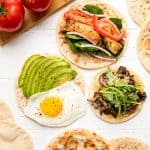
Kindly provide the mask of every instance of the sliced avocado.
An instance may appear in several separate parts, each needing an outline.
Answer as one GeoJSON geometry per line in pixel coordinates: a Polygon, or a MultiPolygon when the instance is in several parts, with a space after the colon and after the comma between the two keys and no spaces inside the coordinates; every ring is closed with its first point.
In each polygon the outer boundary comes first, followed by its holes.
{"type": "Polygon", "coordinates": [[[23,85],[23,88],[22,86],[24,96],[28,98],[28,95],[27,90],[28,86],[32,86],[30,82],[34,77],[36,73],[38,68],[37,67],[39,63],[43,60],[45,60],[45,57],[44,56],[40,56],[39,58],[34,61],[33,62],[28,69],[26,73],[23,85]]]}
{"type": "MultiPolygon", "coordinates": [[[[64,61],[61,60],[61,61],[57,59],[58,60],[53,60],[54,63],[51,64],[51,66],[49,66],[51,71],[49,75],[51,76],[52,74],[56,74],[58,72],[63,68],[69,68],[70,66],[70,64],[68,62],[64,61]]],[[[36,82],[36,81],[33,83],[32,92],[31,94],[36,94],[34,93],[42,92],[42,86],[41,88],[39,83],[41,82],[36,82]],[[39,84],[36,84],[37,83],[39,84]]],[[[45,82],[46,79],[42,71],[41,72],[41,78],[40,75],[38,79],[37,77],[37,81],[41,81],[43,78],[45,82]]]]}
{"type": "Polygon", "coordinates": [[[44,89],[46,91],[50,89],[55,88],[57,86],[61,85],[67,81],[69,81],[73,79],[74,79],[77,74],[77,72],[71,68],[65,68],[61,70],[54,75],[55,76],[49,76],[51,77],[47,79],[44,89]]]}
{"type": "Polygon", "coordinates": [[[55,74],[56,72],[56,74],[62,69],[68,67],[66,68],[70,67],[70,64],[67,62],[63,60],[62,61],[56,62],[52,64],[52,65],[47,68],[43,74],[43,76],[42,81],[41,79],[38,87],[38,91],[40,92],[45,91],[44,88],[45,85],[48,79],[51,75],[51,74],[55,74]]]}
{"type": "MultiPolygon", "coordinates": [[[[34,85],[34,81],[37,80],[35,79],[37,75],[38,76],[40,73],[40,71],[41,69],[47,61],[51,60],[52,58],[45,57],[45,58],[40,61],[35,67],[35,69],[34,67],[30,75],[30,79],[28,81],[27,88],[26,86],[26,91],[27,97],[30,97],[32,94],[32,90],[34,85]]],[[[40,79],[41,78],[38,79],[39,81],[40,79]]]]}
{"type": "Polygon", "coordinates": [[[41,57],[38,53],[37,55],[33,55],[27,59],[24,65],[21,73],[18,80],[19,87],[21,88],[23,85],[26,73],[32,63],[37,59],[41,57]]]}

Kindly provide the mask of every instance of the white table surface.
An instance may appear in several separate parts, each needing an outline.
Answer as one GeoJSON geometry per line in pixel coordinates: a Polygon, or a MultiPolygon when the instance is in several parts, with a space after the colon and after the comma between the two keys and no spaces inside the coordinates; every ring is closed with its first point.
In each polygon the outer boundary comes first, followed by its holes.
{"type": "MultiPolygon", "coordinates": [[[[24,33],[18,37],[16,39],[1,47],[0,48],[0,99],[6,101],[11,108],[13,112],[15,119],[16,123],[21,126],[29,132],[33,140],[35,146],[35,150],[43,150],[46,144],[50,141],[60,133],[68,129],[77,128],[85,128],[90,129],[104,136],[108,140],[112,138],[123,136],[130,136],[139,138],[149,144],[150,144],[150,74],[144,69],[139,60],[137,56],[136,49],[136,44],[137,36],[140,30],[130,17],[128,13],[126,5],[125,0],[104,0],[111,4],[119,10],[126,17],[128,25],[129,39],[128,46],[124,54],[117,63],[117,65],[124,65],[129,67],[138,73],[143,80],[148,97],[141,112],[137,116],[131,120],[124,123],[112,125],[104,122],[97,118],[90,108],[88,108],[87,114],[82,118],[71,125],[67,127],[63,128],[51,128],[43,127],[37,124],[24,116],[22,112],[19,109],[16,103],[16,99],[14,91],[14,81],[26,58],[33,54],[38,53],[48,53],[48,52],[60,55],[56,39],[56,30],[57,22],[63,10],[63,9],[59,11],[35,27],[24,33]]],[[[85,76],[86,86],[86,95],[88,95],[88,88],[90,84],[92,77],[97,71],[89,71],[81,70],[81,73],[85,76]]],[[[80,1],[82,0],[75,0],[80,1]]]]}

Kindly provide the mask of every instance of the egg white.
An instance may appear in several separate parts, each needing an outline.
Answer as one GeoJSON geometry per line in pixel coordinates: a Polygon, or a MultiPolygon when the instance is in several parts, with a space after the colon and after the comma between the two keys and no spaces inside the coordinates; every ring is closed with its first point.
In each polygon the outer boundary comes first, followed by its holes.
{"type": "Polygon", "coordinates": [[[55,88],[51,90],[44,92],[38,93],[30,97],[28,101],[27,105],[24,110],[24,114],[28,117],[32,119],[42,125],[53,127],[61,127],[66,126],[72,123],[84,115],[85,115],[87,108],[87,101],[80,89],[73,81],[68,81],[70,82],[67,82],[61,86],[55,88]],[[63,106],[62,111],[58,116],[54,117],[49,117],[42,114],[41,115],[40,108],[40,103],[45,99],[52,96],[59,97],[62,101],[63,106]]]}

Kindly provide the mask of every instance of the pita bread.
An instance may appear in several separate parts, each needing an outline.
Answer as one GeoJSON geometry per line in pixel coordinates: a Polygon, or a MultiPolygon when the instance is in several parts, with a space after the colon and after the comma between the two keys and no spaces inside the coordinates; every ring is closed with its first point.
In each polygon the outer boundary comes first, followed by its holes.
{"type": "MultiPolygon", "coordinates": [[[[102,119],[104,121],[111,123],[119,123],[127,121],[131,119],[137,115],[141,110],[143,106],[143,102],[140,102],[142,103],[138,105],[134,113],[133,113],[129,115],[123,116],[121,115],[116,118],[115,118],[111,115],[106,115],[104,114],[100,115],[99,110],[94,108],[92,105],[90,105],[98,118],[102,119]]],[[[105,72],[106,70],[107,69],[103,69],[94,76],[92,86],[90,90],[91,91],[90,94],[89,99],[91,99],[96,91],[99,91],[100,88],[102,88],[102,86],[99,82],[99,76],[105,72]]],[[[142,82],[138,76],[138,75],[134,73],[134,72],[127,68],[130,72],[132,74],[134,74],[134,79],[136,83],[136,84],[141,86],[141,91],[144,91],[144,87],[142,82]]],[[[118,68],[117,66],[114,66],[110,68],[115,72],[119,69],[118,68]]]]}
{"type": "Polygon", "coordinates": [[[145,26],[144,26],[139,35],[137,43],[137,47],[138,51],[137,49],[138,56],[141,62],[146,69],[150,72],[150,22],[149,20],[145,26]]]}
{"type": "MultiPolygon", "coordinates": [[[[18,77],[15,82],[15,92],[17,100],[18,105],[22,112],[27,105],[27,103],[28,99],[23,95],[23,92],[21,88],[19,88],[18,83],[18,77]]],[[[85,84],[82,76],[79,72],[77,68],[74,66],[71,67],[76,70],[78,73],[79,74],[75,77],[74,81],[76,85],[77,84],[80,88],[83,93],[85,93],[85,84]]],[[[48,54],[45,54],[47,55],[43,55],[46,56],[52,56],[48,54]]],[[[52,57],[57,57],[53,55],[52,57]]],[[[60,56],[59,58],[61,58],[60,56]]]]}
{"type": "Polygon", "coordinates": [[[14,121],[13,115],[9,107],[5,102],[0,100],[0,121],[5,121],[3,120],[8,121],[14,121]]]}
{"type": "Polygon", "coordinates": [[[47,147],[46,150],[52,150],[56,149],[69,150],[75,150],[79,149],[86,150],[97,150],[95,149],[102,150],[111,150],[109,144],[101,137],[95,133],[84,129],[75,129],[77,130],[73,130],[67,131],[61,135],[57,137],[54,141],[50,142],[47,147]]]}
{"type": "Polygon", "coordinates": [[[128,9],[130,14],[133,19],[138,25],[142,26],[147,19],[149,17],[150,20],[150,16],[149,16],[150,12],[150,0],[127,0],[128,9]]]}
{"type": "MultiPolygon", "coordinates": [[[[80,54],[82,53],[75,54],[71,51],[69,46],[65,38],[63,32],[62,34],[61,29],[63,29],[65,24],[65,19],[64,21],[63,16],[60,17],[57,29],[57,39],[60,51],[66,58],[74,64],[81,68],[86,69],[93,69],[102,68],[110,65],[116,62],[119,57],[112,61],[113,60],[101,60],[90,55],[85,53],[80,54]]],[[[115,17],[122,18],[123,20],[123,24],[124,28],[126,28],[126,24],[124,19],[120,13],[115,9],[109,5],[105,3],[103,3],[97,0],[88,0],[86,1],[81,3],[73,4],[71,8],[81,8],[86,4],[93,4],[101,7],[104,11],[107,16],[111,17],[115,17]]],[[[124,48],[125,49],[127,45],[127,34],[126,37],[124,39],[125,43],[123,44],[125,45],[124,48]]],[[[65,12],[70,9],[70,8],[67,8],[65,11],[65,12]]],[[[123,49],[122,52],[124,51],[123,49]]]]}
{"type": "Polygon", "coordinates": [[[113,149],[114,150],[150,150],[150,147],[141,141],[135,138],[123,137],[124,138],[119,138],[111,140],[110,143],[113,149]]]}
{"type": "Polygon", "coordinates": [[[0,121],[0,149],[3,150],[32,150],[34,149],[33,146],[31,139],[27,132],[14,123],[10,122],[0,121]]]}

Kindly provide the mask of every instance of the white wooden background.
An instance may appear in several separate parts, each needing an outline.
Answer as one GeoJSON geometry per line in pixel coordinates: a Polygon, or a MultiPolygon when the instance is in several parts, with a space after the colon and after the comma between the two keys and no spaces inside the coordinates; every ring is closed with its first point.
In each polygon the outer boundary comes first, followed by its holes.
{"type": "MultiPolygon", "coordinates": [[[[14,40],[10,42],[4,46],[0,47],[0,98],[7,102],[11,108],[13,112],[16,122],[17,123],[24,128],[29,132],[33,140],[35,146],[35,150],[43,150],[46,144],[61,132],[71,128],[85,128],[93,130],[97,132],[102,135],[108,139],[123,136],[131,136],[139,138],[150,144],[150,75],[143,67],[140,63],[137,57],[136,48],[136,42],[139,29],[129,16],[126,5],[125,0],[104,0],[111,4],[119,10],[126,17],[128,25],[129,31],[129,41],[127,49],[124,54],[117,63],[117,65],[119,64],[127,66],[137,72],[142,79],[145,85],[146,90],[148,97],[145,103],[142,111],[133,119],[127,122],[120,124],[114,125],[106,123],[98,119],[93,113],[89,107],[87,113],[83,118],[69,126],[64,128],[51,128],[43,127],[38,125],[34,122],[25,117],[16,104],[16,100],[14,92],[14,80],[26,58],[33,54],[38,53],[46,53],[48,52],[60,55],[57,44],[56,39],[56,30],[57,22],[63,10],[63,9],[53,15],[35,27],[26,32],[14,40]]],[[[88,95],[88,88],[90,84],[92,75],[93,76],[96,71],[87,71],[81,70],[81,71],[85,77],[87,90],[88,95]]],[[[75,0],[80,1],[82,0],[75,0]]]]}

